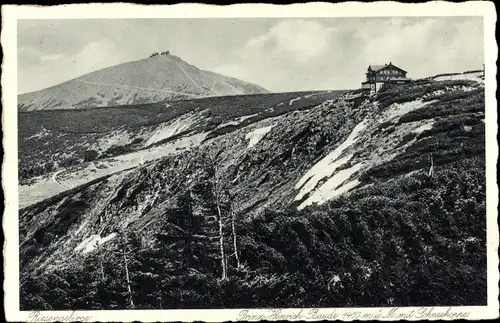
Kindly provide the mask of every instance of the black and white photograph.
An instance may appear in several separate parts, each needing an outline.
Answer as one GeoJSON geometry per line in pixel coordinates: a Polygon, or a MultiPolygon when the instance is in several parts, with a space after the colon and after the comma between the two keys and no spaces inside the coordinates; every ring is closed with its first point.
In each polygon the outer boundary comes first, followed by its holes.
{"type": "MultiPolygon", "coordinates": [[[[484,14],[413,15],[409,9],[404,15],[367,15],[315,16],[189,17],[98,17],[30,15],[14,21],[12,82],[9,86],[9,122],[4,111],[4,134],[15,146],[4,145],[6,156],[2,178],[13,176],[8,188],[4,185],[7,207],[11,200],[13,228],[3,224],[8,244],[16,256],[10,265],[15,274],[10,282],[19,286],[8,297],[18,299],[18,310],[30,321],[48,321],[45,310],[64,322],[61,312],[84,321],[88,315],[114,310],[127,320],[137,310],[235,310],[231,320],[290,319],[324,320],[333,318],[311,309],[334,308],[378,308],[368,316],[339,317],[335,319],[466,319],[474,316],[456,307],[492,308],[490,273],[490,248],[498,248],[496,184],[494,177],[497,154],[495,101],[496,43],[493,61],[486,61],[488,37],[484,14]],[[257,316],[263,309],[288,309],[297,316],[257,316]],[[485,75],[491,75],[492,91],[485,75]],[[415,308],[414,312],[403,312],[405,307],[415,308]]],[[[209,318],[198,316],[192,320],[202,321],[209,318]]],[[[3,93],[7,82],[2,75],[3,93]]]]}

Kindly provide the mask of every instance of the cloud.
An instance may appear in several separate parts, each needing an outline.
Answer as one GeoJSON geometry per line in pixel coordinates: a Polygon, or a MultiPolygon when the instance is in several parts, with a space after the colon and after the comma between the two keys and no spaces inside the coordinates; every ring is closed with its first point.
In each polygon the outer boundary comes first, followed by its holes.
{"type": "Polygon", "coordinates": [[[41,57],[41,61],[43,62],[50,61],[55,61],[59,60],[62,56],[61,54],[49,54],[41,57]]]}
{"type": "Polygon", "coordinates": [[[40,53],[39,50],[38,51],[36,47],[29,46],[25,46],[27,47],[23,47],[19,48],[18,53],[18,67],[31,66],[35,65],[40,63],[41,59],[40,53]]]}
{"type": "Polygon", "coordinates": [[[303,19],[292,19],[279,21],[260,34],[252,37],[246,41],[240,50],[235,53],[236,59],[216,68],[218,72],[253,82],[275,91],[284,91],[318,89],[342,89],[359,87],[364,78],[364,74],[369,64],[382,64],[392,62],[409,72],[409,77],[418,78],[445,72],[456,72],[480,68],[483,60],[483,52],[482,25],[478,19],[469,17],[441,17],[435,18],[407,17],[381,18],[353,18],[313,20],[303,19]]]}
{"type": "Polygon", "coordinates": [[[242,65],[234,64],[224,64],[226,65],[221,65],[212,69],[213,72],[228,76],[235,77],[245,81],[252,82],[252,74],[248,69],[248,68],[242,65]]]}
{"type": "Polygon", "coordinates": [[[18,78],[18,91],[21,93],[49,87],[85,74],[91,72],[131,60],[127,52],[120,51],[113,42],[103,40],[92,42],[83,47],[80,51],[75,54],[51,53],[44,53],[41,49],[34,47],[24,47],[19,49],[18,56],[18,71],[19,75],[34,75],[37,77],[28,77],[18,78]]]}
{"type": "Polygon", "coordinates": [[[392,62],[408,70],[412,77],[421,77],[444,72],[457,72],[469,69],[480,68],[483,60],[482,24],[472,23],[466,19],[456,21],[442,18],[428,18],[424,19],[417,19],[410,23],[399,20],[392,24],[387,21],[383,23],[374,23],[356,32],[356,37],[363,40],[364,44],[355,59],[366,66],[368,63],[377,64],[392,62]]]}
{"type": "Polygon", "coordinates": [[[69,62],[72,66],[74,73],[80,75],[114,65],[122,62],[122,52],[118,49],[117,49],[113,43],[106,41],[96,41],[90,43],[86,46],[69,62]]]}
{"type": "Polygon", "coordinates": [[[276,58],[280,58],[295,61],[300,63],[304,63],[313,58],[323,54],[328,47],[331,38],[335,28],[326,28],[320,23],[316,21],[296,20],[286,20],[278,23],[268,31],[247,41],[244,50],[250,55],[254,55],[262,53],[266,53],[276,58]]]}
{"type": "Polygon", "coordinates": [[[318,78],[323,79],[326,73],[332,73],[331,66],[328,60],[342,59],[343,52],[338,49],[344,32],[335,27],[326,25],[323,21],[308,19],[288,19],[276,21],[258,34],[254,35],[243,41],[242,46],[227,54],[232,59],[211,69],[216,72],[258,84],[272,91],[292,91],[298,89],[310,89],[318,86],[318,78]]]}
{"type": "Polygon", "coordinates": [[[20,21],[18,37],[18,76],[19,91],[23,92],[45,88],[98,69],[149,56],[151,52],[166,48],[195,66],[258,84],[272,91],[290,91],[320,89],[341,89],[358,87],[363,79],[368,64],[381,64],[391,62],[408,71],[411,78],[423,77],[434,74],[482,68],[484,53],[483,26],[481,17],[347,17],[343,18],[233,19],[184,19],[52,20],[20,21]]]}

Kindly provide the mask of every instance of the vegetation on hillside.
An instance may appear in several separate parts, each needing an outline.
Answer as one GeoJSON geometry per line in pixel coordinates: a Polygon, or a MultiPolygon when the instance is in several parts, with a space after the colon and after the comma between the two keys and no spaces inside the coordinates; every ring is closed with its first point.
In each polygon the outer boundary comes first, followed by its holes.
{"type": "MultiPolygon", "coordinates": [[[[162,103],[115,107],[72,110],[45,110],[19,113],[19,178],[25,183],[28,179],[55,171],[61,168],[77,165],[87,161],[115,156],[135,151],[144,147],[137,144],[143,132],[149,129],[152,133],[167,122],[193,111],[204,115],[204,119],[190,128],[190,132],[212,132],[209,137],[213,137],[266,118],[282,115],[287,112],[311,108],[328,99],[335,99],[340,92],[296,92],[217,97],[162,103]],[[118,131],[129,132],[130,142],[111,147],[94,158],[89,159],[89,146],[118,131]],[[229,120],[246,116],[251,116],[236,127],[215,128],[229,120]],[[301,100],[289,101],[300,97],[301,100]]],[[[156,144],[163,144],[162,140],[156,144]]]]}
{"type": "MultiPolygon", "coordinates": [[[[187,152],[190,170],[177,187],[170,186],[183,172],[177,159],[167,159],[155,165],[154,171],[139,170],[113,193],[113,216],[126,218],[128,211],[137,209],[133,203],[154,191],[173,201],[169,204],[159,204],[153,229],[144,232],[122,227],[113,243],[107,243],[88,253],[77,253],[63,266],[56,266],[47,271],[34,269],[32,262],[51,250],[57,236],[67,234],[68,228],[82,216],[88,191],[81,190],[77,199],[59,200],[35,205],[22,215],[29,221],[42,209],[58,207],[33,236],[21,230],[21,310],[102,309],[304,307],[486,305],[486,222],[484,90],[468,82],[419,82],[382,92],[375,99],[380,105],[362,105],[363,109],[383,109],[392,104],[432,97],[430,104],[403,115],[394,122],[380,125],[380,132],[391,132],[397,125],[424,120],[433,120],[432,126],[420,132],[408,133],[401,144],[411,144],[395,157],[362,172],[358,189],[320,205],[314,204],[298,211],[294,202],[267,208],[250,217],[245,209],[235,214],[232,202],[232,187],[249,179],[236,177],[235,181],[220,181],[217,165],[201,152],[187,152]]],[[[357,121],[365,111],[349,114],[339,110],[325,121],[309,122],[307,127],[282,132],[280,138],[287,138],[286,142],[279,142],[281,149],[271,146],[242,155],[242,162],[228,171],[236,174],[251,166],[275,169],[274,177],[287,176],[289,169],[305,166],[298,155],[313,155],[315,160],[332,148],[332,139],[337,143],[341,125],[349,123],[343,130],[347,135],[357,121]]],[[[258,194],[257,190],[275,190],[270,176],[256,186],[248,186],[246,194],[258,194]]],[[[151,220],[144,216],[150,209],[141,209],[139,222],[151,220]]]]}
{"type": "Polygon", "coordinates": [[[228,256],[228,279],[221,280],[221,269],[216,243],[205,243],[195,236],[210,236],[211,229],[199,222],[187,223],[189,214],[185,207],[169,210],[166,215],[163,229],[159,230],[150,244],[141,244],[142,238],[131,232],[124,233],[126,246],[108,250],[103,248],[82,258],[70,267],[55,271],[49,275],[33,275],[26,273],[21,277],[22,309],[102,309],[125,308],[174,308],[359,306],[379,306],[484,305],[486,289],[484,159],[475,157],[437,167],[433,178],[421,172],[363,189],[322,206],[299,211],[292,208],[281,211],[268,211],[251,221],[238,221],[239,248],[242,266],[237,269],[234,257],[228,256]],[[126,265],[130,274],[131,294],[127,291],[126,265]],[[123,257],[123,249],[127,255],[127,263],[123,257]],[[190,232],[186,237],[180,232],[190,232]]]}

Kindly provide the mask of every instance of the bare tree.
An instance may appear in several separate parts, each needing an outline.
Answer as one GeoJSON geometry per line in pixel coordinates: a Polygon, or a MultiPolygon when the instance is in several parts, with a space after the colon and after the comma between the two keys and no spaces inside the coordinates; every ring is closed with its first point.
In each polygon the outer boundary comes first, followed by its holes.
{"type": "Polygon", "coordinates": [[[192,267],[193,249],[192,242],[194,234],[193,231],[193,216],[191,196],[191,191],[189,188],[188,190],[185,208],[187,208],[186,213],[187,219],[187,233],[185,236],[184,254],[185,262],[185,266],[187,270],[192,267]]]}
{"type": "Polygon", "coordinates": [[[433,177],[434,173],[434,167],[433,158],[431,155],[430,160],[430,164],[431,164],[429,169],[428,176],[429,177],[433,177]]]}
{"type": "Polygon", "coordinates": [[[129,299],[130,307],[133,308],[135,307],[133,300],[131,287],[131,283],[129,274],[128,265],[128,261],[126,253],[127,244],[127,240],[126,233],[123,233],[122,238],[123,238],[122,243],[123,241],[123,257],[124,265],[125,275],[127,286],[127,290],[129,299]]]}
{"type": "Polygon", "coordinates": [[[210,171],[211,178],[210,181],[212,192],[214,196],[216,209],[217,213],[217,218],[219,230],[219,244],[221,264],[222,273],[221,274],[221,279],[223,280],[227,279],[228,274],[227,271],[227,262],[225,250],[224,237],[224,215],[222,211],[222,188],[217,165],[217,157],[220,153],[220,151],[217,153],[213,153],[209,151],[203,155],[203,156],[208,164],[210,171]]]}
{"type": "Polygon", "coordinates": [[[234,205],[233,200],[234,196],[230,196],[231,202],[231,210],[230,208],[231,215],[231,227],[233,242],[233,249],[236,262],[236,268],[238,269],[240,268],[240,264],[239,253],[237,243],[236,219],[237,214],[236,214],[234,205]]]}
{"type": "Polygon", "coordinates": [[[98,253],[98,259],[100,268],[100,272],[102,281],[105,281],[105,277],[103,263],[103,254],[102,243],[101,245],[98,241],[97,243],[98,253]]]}

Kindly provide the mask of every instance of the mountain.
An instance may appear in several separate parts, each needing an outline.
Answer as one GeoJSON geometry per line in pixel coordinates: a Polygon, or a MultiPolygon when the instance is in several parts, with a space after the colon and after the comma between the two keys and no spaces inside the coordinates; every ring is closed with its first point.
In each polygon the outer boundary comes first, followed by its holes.
{"type": "Polygon", "coordinates": [[[20,231],[21,309],[211,308],[486,305],[485,111],[484,84],[478,75],[461,74],[419,80],[366,97],[357,92],[300,92],[211,98],[125,108],[20,113],[20,200],[25,203],[19,213],[20,231]]]}
{"type": "Polygon", "coordinates": [[[94,107],[141,104],[212,96],[264,93],[269,92],[262,87],[233,78],[207,71],[201,70],[173,55],[158,55],[145,59],[121,64],[96,71],[43,90],[19,95],[18,100],[18,107],[20,111],[25,111],[59,109],[74,109],[94,107]]]}

